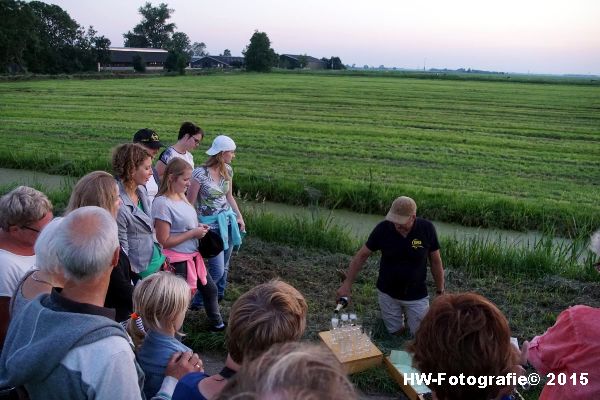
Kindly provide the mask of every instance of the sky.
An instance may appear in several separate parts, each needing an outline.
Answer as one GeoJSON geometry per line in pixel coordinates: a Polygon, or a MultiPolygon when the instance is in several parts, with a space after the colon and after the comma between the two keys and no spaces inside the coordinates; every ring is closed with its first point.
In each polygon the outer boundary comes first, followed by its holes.
{"type": "MultiPolygon", "coordinates": [[[[162,0],[174,11],[171,19],[177,26],[176,31],[186,32],[192,42],[204,42],[210,54],[218,55],[228,48],[234,56],[240,55],[255,30],[266,32],[275,51],[280,54],[305,54],[319,58],[337,56],[346,64],[361,67],[365,65],[413,69],[446,68],[451,69],[466,68],[493,71],[546,74],[600,74],[600,0],[452,0],[407,1],[401,0],[301,0],[297,1],[275,0],[162,0]]],[[[141,19],[138,9],[146,1],[132,0],[47,0],[46,3],[57,4],[82,26],[93,25],[99,34],[108,37],[116,48],[123,45],[123,34],[132,29],[141,19]]],[[[161,1],[152,1],[157,6],[161,1]]]]}

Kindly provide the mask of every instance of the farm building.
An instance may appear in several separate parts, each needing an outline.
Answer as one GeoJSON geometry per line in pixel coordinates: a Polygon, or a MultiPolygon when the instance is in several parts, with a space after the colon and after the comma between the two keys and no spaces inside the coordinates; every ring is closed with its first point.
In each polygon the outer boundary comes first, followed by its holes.
{"type": "Polygon", "coordinates": [[[323,61],[311,56],[305,55],[300,55],[282,54],[279,58],[279,67],[289,69],[303,68],[316,69],[325,69],[327,65],[323,61]]]}
{"type": "Polygon", "coordinates": [[[193,57],[190,65],[192,69],[193,68],[221,68],[225,69],[232,68],[242,68],[245,64],[244,57],[222,56],[205,56],[199,58],[193,57]]]}
{"type": "Polygon", "coordinates": [[[168,55],[168,50],[149,48],[134,48],[112,47],[109,48],[110,54],[110,63],[99,65],[99,70],[109,70],[116,71],[133,70],[133,61],[135,56],[139,55],[146,66],[146,70],[162,70],[168,55]]]}

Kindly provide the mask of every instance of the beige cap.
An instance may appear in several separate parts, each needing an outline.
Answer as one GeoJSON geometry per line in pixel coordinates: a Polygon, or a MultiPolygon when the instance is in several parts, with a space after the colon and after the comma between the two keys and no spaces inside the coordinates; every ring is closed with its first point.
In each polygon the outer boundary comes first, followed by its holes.
{"type": "Polygon", "coordinates": [[[416,215],[417,206],[415,202],[411,197],[402,196],[395,199],[392,204],[391,208],[387,214],[385,219],[394,223],[401,224],[405,224],[409,220],[411,216],[416,215]]]}

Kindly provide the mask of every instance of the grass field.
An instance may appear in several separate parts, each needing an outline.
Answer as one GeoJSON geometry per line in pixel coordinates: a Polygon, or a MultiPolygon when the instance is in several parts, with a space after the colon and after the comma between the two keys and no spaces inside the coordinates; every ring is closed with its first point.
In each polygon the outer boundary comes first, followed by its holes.
{"type": "Polygon", "coordinates": [[[4,144],[0,150],[0,166],[23,168],[79,175],[94,169],[108,169],[110,148],[129,139],[141,127],[155,128],[166,143],[174,142],[180,122],[191,119],[208,131],[207,140],[194,155],[199,163],[208,144],[217,133],[231,135],[237,143],[235,188],[253,196],[257,193],[271,200],[305,205],[316,198],[322,205],[382,213],[399,193],[415,197],[421,216],[468,225],[586,234],[600,225],[598,157],[600,153],[600,86],[396,78],[390,77],[284,74],[217,74],[204,76],[170,77],[117,80],[49,80],[0,83],[0,134],[4,144]]]}

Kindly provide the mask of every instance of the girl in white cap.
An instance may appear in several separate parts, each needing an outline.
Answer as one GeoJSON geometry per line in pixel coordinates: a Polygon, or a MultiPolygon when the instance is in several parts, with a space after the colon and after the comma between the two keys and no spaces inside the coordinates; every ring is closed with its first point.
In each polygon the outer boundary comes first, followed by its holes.
{"type": "MultiPolygon", "coordinates": [[[[233,247],[241,245],[241,233],[245,232],[245,222],[233,195],[232,185],[233,171],[230,164],[235,156],[236,145],[232,139],[227,136],[221,135],[215,138],[211,146],[206,152],[210,157],[202,166],[194,169],[190,187],[187,192],[187,197],[191,204],[196,204],[200,222],[210,225],[210,229],[219,232],[224,243],[224,251],[218,255],[208,259],[209,272],[217,285],[219,301],[223,298],[225,289],[230,259],[233,247]]],[[[193,308],[201,306],[201,299],[196,295],[192,303],[193,308]]]]}

